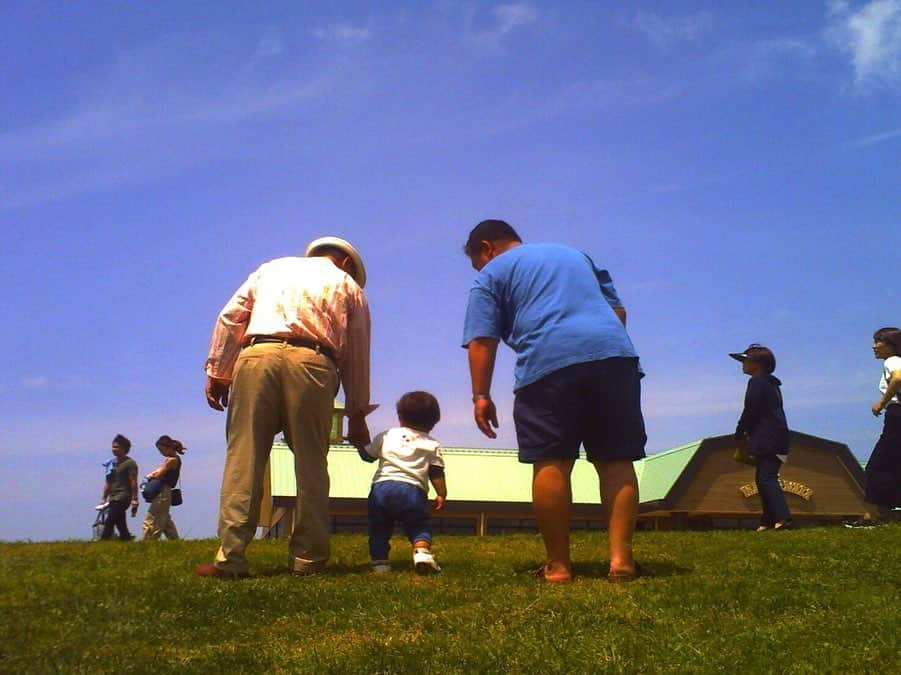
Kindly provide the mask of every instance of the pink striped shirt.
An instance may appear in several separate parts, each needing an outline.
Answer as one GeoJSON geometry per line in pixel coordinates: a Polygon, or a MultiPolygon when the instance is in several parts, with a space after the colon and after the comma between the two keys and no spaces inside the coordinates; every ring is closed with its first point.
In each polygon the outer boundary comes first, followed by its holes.
{"type": "Polygon", "coordinates": [[[334,352],[346,399],[345,404],[347,415],[365,413],[369,407],[370,387],[370,317],[368,305],[363,291],[350,276],[338,268],[326,257],[283,257],[265,263],[249,276],[221,311],[214,328],[205,368],[207,375],[218,379],[231,380],[234,366],[246,337],[257,336],[301,337],[318,342],[334,352]]]}

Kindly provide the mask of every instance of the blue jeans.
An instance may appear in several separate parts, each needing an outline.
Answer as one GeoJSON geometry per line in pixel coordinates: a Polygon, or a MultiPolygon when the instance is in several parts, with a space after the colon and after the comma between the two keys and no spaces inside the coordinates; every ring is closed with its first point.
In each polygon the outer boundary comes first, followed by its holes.
{"type": "Polygon", "coordinates": [[[373,484],[368,499],[369,531],[369,547],[371,560],[387,560],[390,549],[389,541],[393,531],[395,521],[400,521],[410,542],[423,541],[431,542],[430,520],[427,496],[423,490],[409,483],[398,481],[381,481],[373,484]]]}
{"type": "Polygon", "coordinates": [[[756,469],[755,478],[762,506],[763,515],[761,521],[764,524],[771,526],[778,522],[792,519],[785,495],[779,482],[779,473],[782,463],[776,455],[756,455],[756,469]]]}

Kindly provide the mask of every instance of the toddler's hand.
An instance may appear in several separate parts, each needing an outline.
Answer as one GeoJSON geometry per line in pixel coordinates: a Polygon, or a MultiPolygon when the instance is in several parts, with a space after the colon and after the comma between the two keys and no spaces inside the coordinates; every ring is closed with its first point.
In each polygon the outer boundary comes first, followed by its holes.
{"type": "Polygon", "coordinates": [[[439,495],[435,497],[434,507],[434,511],[439,511],[443,508],[445,501],[445,497],[439,495]]]}

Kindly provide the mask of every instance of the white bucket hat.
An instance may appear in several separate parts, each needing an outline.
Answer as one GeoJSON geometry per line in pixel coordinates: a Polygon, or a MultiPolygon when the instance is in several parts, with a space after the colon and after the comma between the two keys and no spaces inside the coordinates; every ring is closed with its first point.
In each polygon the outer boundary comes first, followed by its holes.
{"type": "Polygon", "coordinates": [[[337,237],[329,236],[316,239],[309,244],[306,249],[305,256],[310,258],[319,249],[329,247],[336,248],[342,251],[354,261],[355,272],[352,276],[357,283],[361,288],[365,287],[366,279],[366,270],[362,259],[356,248],[346,240],[337,237]]]}

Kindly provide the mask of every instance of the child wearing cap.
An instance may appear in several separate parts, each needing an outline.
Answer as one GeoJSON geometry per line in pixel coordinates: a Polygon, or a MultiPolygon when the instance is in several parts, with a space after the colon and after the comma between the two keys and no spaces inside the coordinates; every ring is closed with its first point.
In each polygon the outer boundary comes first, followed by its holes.
{"type": "Polygon", "coordinates": [[[729,354],[742,363],[742,372],[750,376],[745,395],[744,407],[735,432],[736,440],[748,442],[748,450],[755,463],[755,479],[762,506],[762,516],[758,531],[787,529],[792,523],[791,514],[779,480],[779,471],[789,452],[789,434],[780,387],[782,382],[772,374],[775,370],[776,362],[773,352],[764,346],[754,343],[743,352],[729,354]]]}
{"type": "Polygon", "coordinates": [[[401,522],[406,535],[413,545],[413,561],[415,570],[419,573],[440,572],[440,568],[431,552],[431,533],[428,500],[428,490],[430,481],[436,492],[434,510],[442,510],[447,493],[440,444],[428,434],[440,419],[440,407],[434,396],[425,391],[412,391],[404,394],[396,404],[399,426],[379,433],[365,449],[358,451],[362,459],[369,462],[379,462],[368,499],[369,529],[369,548],[373,573],[383,573],[391,571],[389,559],[390,541],[395,521],[401,522]]]}

